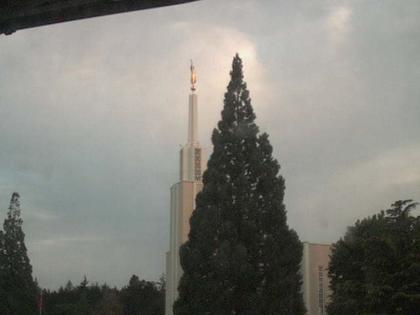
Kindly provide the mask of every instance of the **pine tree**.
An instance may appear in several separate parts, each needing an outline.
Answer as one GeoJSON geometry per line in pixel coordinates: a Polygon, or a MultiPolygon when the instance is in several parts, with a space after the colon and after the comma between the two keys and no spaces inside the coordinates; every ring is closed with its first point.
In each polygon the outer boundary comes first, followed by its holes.
{"type": "Polygon", "coordinates": [[[88,286],[89,282],[87,279],[86,275],[84,275],[83,279],[79,286],[78,285],[79,300],[77,304],[77,312],[75,313],[82,315],[88,315],[89,313],[89,303],[88,294],[89,288],[88,286]]]}
{"type": "Polygon", "coordinates": [[[179,285],[179,297],[174,306],[175,315],[221,314],[264,314],[299,315],[304,313],[303,299],[300,292],[301,278],[299,271],[302,253],[302,246],[295,232],[287,226],[285,207],[283,201],[285,185],[283,177],[279,173],[280,166],[272,156],[272,149],[266,133],[260,134],[258,129],[246,84],[243,80],[242,62],[237,54],[233,60],[230,83],[225,94],[222,117],[212,135],[214,150],[208,162],[208,168],[203,177],[203,188],[196,198],[196,208],[191,217],[189,239],[180,249],[181,264],[184,272],[179,285]]]}
{"type": "Polygon", "coordinates": [[[9,314],[10,312],[8,305],[5,303],[7,303],[6,278],[7,272],[6,267],[7,263],[7,259],[4,240],[4,234],[2,230],[0,230],[0,314],[9,314]]]}
{"type": "Polygon", "coordinates": [[[19,199],[20,197],[18,193],[13,193],[7,215],[3,225],[4,231],[2,237],[2,243],[1,268],[3,289],[6,297],[4,304],[8,308],[10,315],[33,314],[36,312],[36,296],[37,288],[32,276],[32,267],[29,260],[24,240],[25,235],[22,229],[22,223],[20,205],[19,199]]]}
{"type": "Polygon", "coordinates": [[[126,315],[138,314],[151,315],[159,315],[164,313],[164,296],[159,283],[144,280],[140,280],[138,276],[132,274],[128,286],[122,288],[120,297],[123,307],[123,314],[126,315]]]}

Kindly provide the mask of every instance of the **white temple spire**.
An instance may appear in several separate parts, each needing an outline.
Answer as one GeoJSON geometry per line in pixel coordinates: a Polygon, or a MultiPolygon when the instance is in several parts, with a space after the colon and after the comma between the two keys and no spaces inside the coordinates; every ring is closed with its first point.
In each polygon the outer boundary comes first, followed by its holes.
{"type": "Polygon", "coordinates": [[[173,315],[173,304],[176,300],[178,296],[178,286],[183,272],[180,262],[179,250],[180,246],[188,240],[188,234],[190,229],[189,222],[191,215],[195,208],[195,199],[196,195],[202,188],[202,176],[207,164],[207,160],[205,151],[200,145],[198,139],[198,118],[196,86],[197,79],[193,63],[191,62],[190,71],[191,69],[191,92],[189,96],[188,115],[188,141],[180,151],[180,175],[179,182],[175,184],[171,187],[170,232],[170,239],[169,250],[166,256],[166,280],[165,315],[173,315]]]}
{"type": "Polygon", "coordinates": [[[188,133],[188,144],[198,144],[198,129],[197,100],[197,96],[195,93],[196,88],[195,86],[197,82],[197,78],[194,65],[191,59],[191,67],[190,65],[191,77],[190,79],[191,83],[191,93],[189,97],[189,110],[188,133]]]}

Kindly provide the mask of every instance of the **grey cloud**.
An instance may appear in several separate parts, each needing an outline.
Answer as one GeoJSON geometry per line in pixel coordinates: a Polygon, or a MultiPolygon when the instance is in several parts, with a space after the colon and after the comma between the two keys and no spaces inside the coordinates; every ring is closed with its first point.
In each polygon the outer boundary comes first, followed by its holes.
{"type": "Polygon", "coordinates": [[[4,215],[12,191],[21,192],[28,247],[36,276],[42,286],[57,287],[69,279],[78,283],[85,273],[92,280],[117,285],[124,285],[132,272],[149,279],[156,279],[164,270],[164,254],[168,247],[169,205],[169,187],[178,179],[178,147],[186,140],[188,65],[190,57],[195,60],[199,78],[200,136],[203,144],[211,150],[210,133],[219,118],[232,55],[237,51],[244,57],[245,74],[261,130],[268,132],[286,180],[286,201],[290,223],[304,241],[334,242],[357,217],[369,215],[388,206],[393,199],[408,198],[420,199],[417,151],[420,135],[419,118],[420,46],[420,4],[416,1],[407,1],[397,6],[391,1],[298,2],[294,1],[203,1],[188,5],[113,16],[22,31],[0,40],[0,206],[4,215]],[[392,178],[385,177],[388,168],[392,178]]]}

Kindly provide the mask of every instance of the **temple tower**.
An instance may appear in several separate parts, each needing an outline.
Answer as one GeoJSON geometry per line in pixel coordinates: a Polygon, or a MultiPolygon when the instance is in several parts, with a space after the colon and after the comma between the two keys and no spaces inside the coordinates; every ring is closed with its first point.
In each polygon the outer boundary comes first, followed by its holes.
{"type": "Polygon", "coordinates": [[[202,188],[202,175],[207,164],[207,160],[205,152],[201,147],[198,141],[198,101],[196,91],[196,84],[197,80],[194,67],[191,61],[191,92],[189,96],[188,134],[187,138],[187,142],[180,151],[180,169],[179,182],[172,186],[170,192],[170,239],[169,250],[166,254],[166,285],[165,308],[165,315],[173,315],[172,306],[178,296],[178,284],[182,274],[182,269],[180,265],[179,250],[180,246],[187,240],[190,228],[189,222],[192,212],[195,208],[195,199],[196,195],[202,188]]]}

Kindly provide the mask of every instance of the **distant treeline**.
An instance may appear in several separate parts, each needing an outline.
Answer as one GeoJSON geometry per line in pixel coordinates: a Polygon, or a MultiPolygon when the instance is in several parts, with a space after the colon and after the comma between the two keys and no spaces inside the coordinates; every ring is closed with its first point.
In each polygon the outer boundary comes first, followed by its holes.
{"type": "Polygon", "coordinates": [[[25,235],[22,228],[23,221],[21,217],[20,198],[19,193],[13,193],[3,226],[0,230],[0,315],[33,315],[41,313],[45,315],[132,315],[136,314],[149,315],[164,315],[164,297],[165,283],[163,275],[159,282],[141,280],[134,274],[130,279],[128,285],[119,290],[106,285],[90,284],[85,277],[79,285],[75,286],[70,282],[56,291],[45,290],[41,291],[32,275],[32,268],[25,244],[25,235]]]}
{"type": "Polygon", "coordinates": [[[156,282],[141,280],[134,274],[127,285],[121,289],[113,288],[106,285],[90,284],[85,277],[79,285],[75,286],[70,281],[64,286],[55,291],[43,290],[41,303],[43,311],[42,314],[49,315],[124,315],[140,314],[149,315],[164,315],[164,281],[162,277],[161,281],[156,282]]]}

